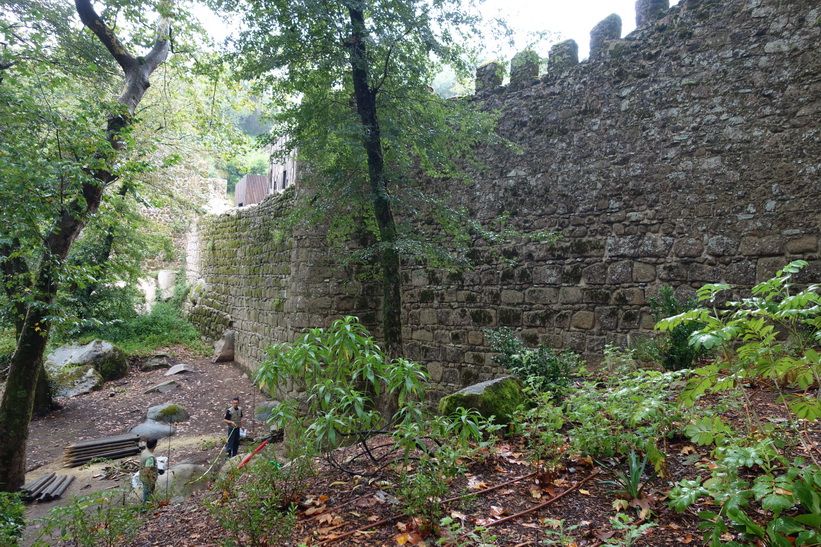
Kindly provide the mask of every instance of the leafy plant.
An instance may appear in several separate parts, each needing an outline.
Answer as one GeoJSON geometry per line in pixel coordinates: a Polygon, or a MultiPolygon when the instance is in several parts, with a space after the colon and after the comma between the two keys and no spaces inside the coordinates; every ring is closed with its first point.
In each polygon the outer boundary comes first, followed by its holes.
{"type": "Polygon", "coordinates": [[[497,330],[486,329],[485,334],[493,350],[501,354],[493,357],[494,362],[506,368],[528,385],[540,392],[559,392],[570,383],[572,374],[582,366],[583,362],[579,356],[570,350],[565,350],[559,353],[542,344],[535,349],[527,348],[522,341],[518,339],[507,326],[497,330]]]}
{"type": "Polygon", "coordinates": [[[428,375],[420,365],[403,359],[390,360],[380,349],[364,327],[352,316],[335,321],[329,329],[313,328],[292,344],[276,344],[268,350],[269,360],[262,363],[256,373],[255,381],[275,393],[288,382],[297,391],[305,395],[299,400],[292,398],[278,406],[268,420],[278,428],[304,435],[319,449],[333,447],[340,443],[343,437],[363,432],[379,430],[399,423],[417,422],[424,419],[425,413],[418,403],[424,399],[428,375]],[[397,408],[384,417],[376,407],[380,398],[386,408],[397,408]]]}
{"type": "Polygon", "coordinates": [[[233,469],[215,484],[216,497],[208,504],[209,512],[231,536],[229,544],[254,546],[281,545],[290,538],[296,519],[296,504],[301,501],[306,478],[314,474],[311,459],[306,453],[294,458],[287,464],[282,466],[274,460],[268,459],[264,453],[256,457],[251,465],[243,470],[233,469]]]}
{"type": "Polygon", "coordinates": [[[609,457],[619,454],[627,455],[632,449],[645,453],[657,473],[664,476],[666,460],[660,445],[667,436],[678,431],[680,422],[685,421],[685,411],[675,402],[676,386],[684,376],[684,371],[663,372],[651,370],[641,370],[617,376],[604,378],[600,381],[586,381],[569,390],[561,406],[561,416],[558,416],[548,401],[540,400],[536,409],[531,412],[531,419],[547,431],[560,426],[572,448],[579,452],[596,457],[609,457]]]}
{"type": "Polygon", "coordinates": [[[640,499],[642,496],[644,471],[649,457],[646,454],[642,459],[632,448],[626,460],[626,470],[600,462],[597,462],[611,472],[614,476],[614,480],[601,481],[601,484],[609,484],[618,487],[611,492],[624,496],[629,501],[640,499]]]}
{"type": "MultiPolygon", "coordinates": [[[[691,334],[704,326],[699,321],[688,321],[680,323],[660,336],[646,341],[641,347],[642,352],[651,360],[659,363],[667,370],[678,370],[690,368],[698,358],[708,353],[707,348],[691,345],[689,341],[691,334]]],[[[659,291],[658,296],[650,299],[650,306],[656,323],[665,318],[672,317],[697,307],[697,301],[692,299],[682,302],[676,298],[672,287],[665,285],[659,291]]]]}
{"type": "Polygon", "coordinates": [[[610,522],[614,529],[621,533],[621,537],[616,537],[605,539],[605,544],[618,545],[628,547],[634,545],[637,540],[650,528],[657,526],[657,524],[652,522],[646,522],[641,524],[637,523],[633,523],[629,516],[619,512],[615,517],[610,518],[610,522]]]}
{"type": "Polygon", "coordinates": [[[139,506],[127,502],[128,492],[123,489],[71,497],[66,505],[55,507],[49,510],[48,515],[40,521],[45,523],[35,544],[43,546],[51,544],[50,536],[57,530],[60,541],[72,540],[75,545],[91,547],[103,546],[110,547],[129,543],[136,534],[140,523],[139,506]]]}
{"type": "Polygon", "coordinates": [[[0,492],[0,544],[11,546],[17,545],[19,540],[22,536],[25,525],[25,511],[23,503],[17,494],[12,493],[0,492]]]}
{"type": "Polygon", "coordinates": [[[469,531],[465,531],[461,521],[450,516],[445,516],[439,522],[439,528],[441,536],[437,541],[436,545],[451,547],[490,547],[496,545],[496,536],[492,534],[488,528],[482,526],[478,526],[469,531]]]}
{"type": "MultiPolygon", "coordinates": [[[[691,407],[702,394],[729,390],[757,379],[771,380],[780,391],[786,385],[794,385],[805,390],[811,386],[821,384],[821,356],[811,344],[817,344],[821,336],[821,296],[818,285],[812,284],[793,295],[791,278],[808,264],[804,261],[794,261],[778,272],[775,277],[753,287],[751,297],[727,303],[725,309],[700,307],[660,321],[656,327],[663,331],[670,331],[683,324],[694,321],[705,325],[690,335],[690,345],[718,351],[715,363],[698,369],[681,394],[681,402],[691,407]]],[[[821,417],[821,400],[816,397],[782,393],[781,400],[797,418],[815,420],[821,417]]],[[[701,303],[714,302],[718,294],[731,288],[727,284],[709,284],[696,291],[701,303]]]]}

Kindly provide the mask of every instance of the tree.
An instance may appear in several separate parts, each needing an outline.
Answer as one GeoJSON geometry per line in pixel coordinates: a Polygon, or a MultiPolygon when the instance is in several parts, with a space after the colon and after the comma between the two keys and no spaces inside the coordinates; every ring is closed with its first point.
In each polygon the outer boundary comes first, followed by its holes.
{"type": "MultiPolygon", "coordinates": [[[[84,43],[84,58],[60,58],[48,52],[55,39],[66,40],[59,34],[49,35],[44,14],[52,18],[61,9],[60,4],[9,2],[19,9],[0,24],[8,45],[0,60],[3,78],[0,82],[0,107],[4,122],[2,130],[3,150],[0,161],[0,214],[4,228],[0,236],[0,259],[6,296],[13,307],[17,344],[10,362],[6,388],[0,406],[0,491],[16,491],[25,479],[25,452],[35,393],[41,374],[44,354],[54,316],[54,304],[59,284],[83,278],[84,273],[65,268],[68,253],[89,219],[99,208],[104,192],[130,167],[123,160],[137,108],[150,84],[149,77],[167,59],[170,49],[170,5],[163,3],[152,7],[160,16],[151,50],[144,56],[134,56],[87,0],[75,0],[76,15],[97,40],[84,43]],[[68,108],[42,100],[50,95],[36,92],[44,79],[51,85],[69,85],[77,74],[70,68],[86,58],[93,61],[80,67],[93,71],[107,71],[115,63],[123,75],[124,88],[116,101],[100,101],[107,87],[78,95],[83,98],[68,108]],[[20,207],[23,197],[29,202],[20,207]]],[[[61,25],[70,26],[68,13],[64,13],[61,25]]],[[[70,32],[70,39],[77,39],[77,32],[70,32]]],[[[146,6],[130,5],[135,10],[146,6]]],[[[134,33],[135,40],[140,41],[139,33],[134,33]]]]}
{"type": "Polygon", "coordinates": [[[431,83],[440,66],[447,64],[463,75],[473,66],[466,46],[476,29],[477,16],[466,11],[459,0],[213,0],[219,7],[243,13],[247,27],[238,38],[235,59],[245,77],[254,79],[273,99],[278,134],[290,134],[289,146],[310,164],[314,194],[310,209],[319,219],[332,219],[330,232],[340,239],[366,234],[366,248],[355,257],[374,261],[382,283],[382,335],[388,355],[395,357],[402,353],[400,269],[402,259],[423,257],[440,264],[460,260],[469,236],[464,226],[470,223],[464,211],[447,206],[447,184],[437,184],[433,191],[422,191],[418,183],[421,174],[446,180],[463,178],[459,161],[471,155],[473,147],[492,138],[493,117],[471,109],[466,100],[444,100],[432,93],[431,83]]]}

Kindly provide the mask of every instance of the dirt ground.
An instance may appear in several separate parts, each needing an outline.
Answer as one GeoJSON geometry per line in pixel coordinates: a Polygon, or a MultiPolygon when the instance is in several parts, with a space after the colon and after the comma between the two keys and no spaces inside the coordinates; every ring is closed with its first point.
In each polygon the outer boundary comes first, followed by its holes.
{"type": "MultiPolygon", "coordinates": [[[[27,450],[27,483],[50,472],[73,475],[75,479],[60,499],[49,502],[27,504],[27,520],[30,524],[26,531],[25,544],[29,544],[40,528],[34,520],[46,515],[50,508],[63,504],[71,495],[92,493],[117,487],[130,478],[108,479],[99,476],[108,464],[100,463],[72,468],[63,468],[63,450],[72,443],[127,433],[129,429],[143,422],[149,407],[173,402],[186,409],[191,416],[188,421],[175,424],[176,435],[159,441],[157,455],[167,456],[171,465],[182,463],[210,464],[220,459],[225,437],[225,428],[222,420],[225,410],[234,396],[240,397],[245,417],[243,424],[252,436],[268,427],[253,420],[253,407],[270,399],[254,388],[248,374],[233,363],[212,363],[210,359],[193,357],[182,348],[168,348],[172,364],[183,363],[193,371],[166,377],[167,368],[142,373],[135,362],[132,366],[129,375],[119,380],[108,382],[98,391],[75,397],[58,399],[61,409],[31,422],[27,450]],[[149,388],[170,379],[175,379],[179,387],[166,393],[143,393],[149,388]]],[[[128,459],[136,461],[137,456],[128,459]]]]}

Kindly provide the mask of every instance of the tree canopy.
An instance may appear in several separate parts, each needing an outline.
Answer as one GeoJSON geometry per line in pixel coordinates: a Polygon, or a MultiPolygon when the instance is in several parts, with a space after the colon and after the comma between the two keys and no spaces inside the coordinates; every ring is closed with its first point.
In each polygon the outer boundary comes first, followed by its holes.
{"type": "Polygon", "coordinates": [[[453,0],[214,0],[220,8],[243,13],[245,25],[235,43],[234,59],[243,77],[253,80],[268,95],[274,109],[275,133],[290,135],[289,145],[309,167],[310,180],[301,179],[314,193],[309,212],[319,219],[331,219],[331,233],[343,240],[366,231],[371,241],[357,257],[374,261],[383,283],[382,335],[390,355],[397,356],[401,350],[399,267],[402,259],[414,257],[451,262],[462,254],[449,252],[442,238],[458,244],[468,238],[463,211],[447,206],[447,185],[464,178],[463,161],[470,157],[475,146],[493,138],[493,116],[473,110],[465,100],[445,100],[434,94],[431,85],[441,66],[448,65],[464,76],[476,65],[467,44],[473,43],[479,17],[472,3],[453,0]],[[420,176],[443,179],[448,182],[422,192],[420,176]]]}

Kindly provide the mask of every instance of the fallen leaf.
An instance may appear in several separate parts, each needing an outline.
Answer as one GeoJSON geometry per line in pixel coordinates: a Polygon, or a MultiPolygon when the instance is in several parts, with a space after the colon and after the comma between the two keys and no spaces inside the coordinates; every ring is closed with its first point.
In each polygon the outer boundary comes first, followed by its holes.
{"type": "Polygon", "coordinates": [[[473,490],[478,490],[487,488],[489,486],[485,482],[475,476],[470,476],[468,480],[468,486],[467,484],[468,489],[473,490]]]}
{"type": "Polygon", "coordinates": [[[685,455],[689,454],[696,453],[696,449],[695,447],[691,445],[687,445],[682,448],[680,452],[681,455],[685,455]]]}
{"type": "Polygon", "coordinates": [[[583,489],[578,489],[579,493],[580,493],[584,495],[589,496],[590,494],[591,493],[587,490],[583,489]]]}
{"type": "Polygon", "coordinates": [[[507,513],[507,510],[501,507],[497,506],[491,506],[491,515],[494,516],[498,518],[507,513]]]}
{"type": "Polygon", "coordinates": [[[328,509],[325,505],[321,505],[323,506],[319,506],[309,507],[305,512],[306,515],[311,515],[324,512],[328,509]]]}
{"type": "Polygon", "coordinates": [[[542,492],[540,488],[539,488],[535,485],[530,485],[529,490],[531,497],[537,499],[541,499],[542,495],[542,492]]]}
{"type": "Polygon", "coordinates": [[[366,520],[369,522],[377,522],[382,519],[381,518],[379,515],[372,515],[366,518],[366,520]]]}

